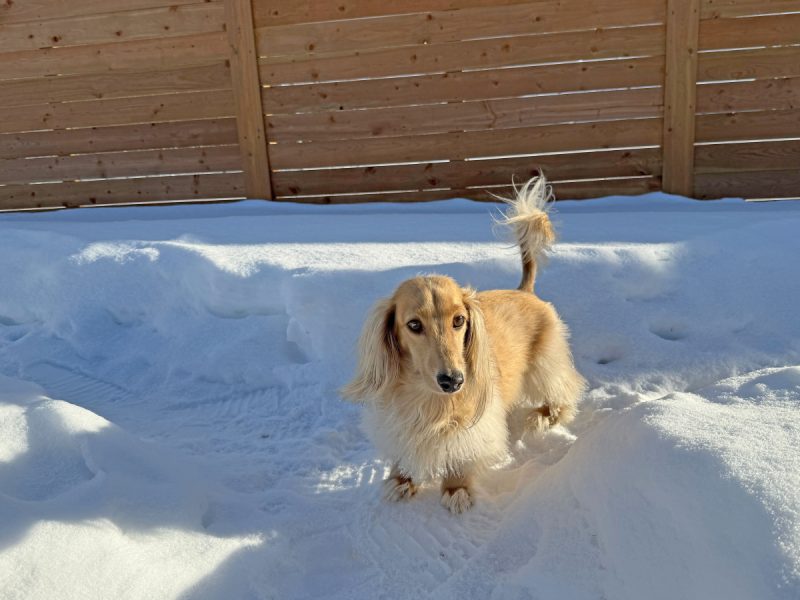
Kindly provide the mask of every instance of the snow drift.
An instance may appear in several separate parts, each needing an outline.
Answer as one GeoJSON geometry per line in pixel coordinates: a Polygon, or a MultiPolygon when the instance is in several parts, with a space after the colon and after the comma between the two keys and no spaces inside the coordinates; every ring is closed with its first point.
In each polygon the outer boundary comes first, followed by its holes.
{"type": "Polygon", "coordinates": [[[492,207],[460,201],[408,206],[300,207],[246,202],[233,205],[97,209],[56,213],[0,215],[0,456],[0,587],[3,598],[256,598],[373,597],[502,598],[797,598],[800,592],[800,326],[797,312],[800,204],[748,204],[735,200],[701,204],[662,195],[559,204],[555,219],[561,235],[537,281],[538,294],[554,302],[570,328],[577,365],[592,385],[574,427],[516,441],[504,464],[484,480],[473,512],[455,519],[439,506],[436,490],[424,490],[411,504],[385,505],[378,490],[386,469],[357,427],[359,408],[342,402],[335,391],[352,374],[355,341],[368,307],[407,276],[439,271],[480,288],[517,286],[519,258],[513,247],[492,237],[492,207]]]}

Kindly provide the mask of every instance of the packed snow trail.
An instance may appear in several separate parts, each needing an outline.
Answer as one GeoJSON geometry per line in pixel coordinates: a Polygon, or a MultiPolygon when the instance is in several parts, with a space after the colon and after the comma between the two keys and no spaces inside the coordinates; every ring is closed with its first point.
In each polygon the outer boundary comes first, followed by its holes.
{"type": "Polygon", "coordinates": [[[572,427],[516,441],[506,461],[482,480],[475,510],[456,519],[440,507],[436,489],[426,489],[410,504],[389,505],[379,499],[386,468],[358,427],[360,407],[341,402],[336,390],[352,374],[355,341],[369,306],[406,278],[421,272],[441,272],[478,288],[515,287],[519,276],[517,249],[492,234],[491,206],[458,201],[416,205],[309,207],[248,202],[229,205],[117,208],[0,216],[0,461],[0,589],[4,598],[610,598],[670,597],[796,598],[800,593],[800,324],[796,316],[800,284],[800,203],[696,202],[660,195],[559,204],[555,221],[562,237],[539,276],[537,292],[555,305],[570,327],[577,364],[592,386],[572,427]]]}

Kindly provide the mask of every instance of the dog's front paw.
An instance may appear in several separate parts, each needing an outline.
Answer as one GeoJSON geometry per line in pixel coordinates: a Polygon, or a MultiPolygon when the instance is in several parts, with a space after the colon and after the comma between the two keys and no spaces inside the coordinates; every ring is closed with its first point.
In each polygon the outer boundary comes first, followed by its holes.
{"type": "Polygon", "coordinates": [[[444,490],[441,500],[442,505],[449,509],[452,514],[460,514],[470,509],[473,505],[473,500],[469,490],[465,487],[460,487],[456,488],[449,488],[444,490]]]}
{"type": "Polygon", "coordinates": [[[386,500],[396,502],[409,499],[415,495],[417,491],[417,486],[410,478],[395,476],[387,479],[384,483],[384,497],[386,500]]]}

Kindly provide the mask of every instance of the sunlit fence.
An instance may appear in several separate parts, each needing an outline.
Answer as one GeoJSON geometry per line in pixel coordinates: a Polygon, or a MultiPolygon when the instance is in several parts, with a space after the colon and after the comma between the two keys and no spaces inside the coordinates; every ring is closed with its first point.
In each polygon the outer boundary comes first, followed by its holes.
{"type": "Polygon", "coordinates": [[[392,0],[218,0],[18,0],[0,3],[0,209],[257,197],[311,202],[412,201],[457,196],[484,199],[542,170],[554,181],[557,196],[575,198],[664,190],[704,198],[733,195],[755,198],[800,196],[800,0],[392,0]]]}

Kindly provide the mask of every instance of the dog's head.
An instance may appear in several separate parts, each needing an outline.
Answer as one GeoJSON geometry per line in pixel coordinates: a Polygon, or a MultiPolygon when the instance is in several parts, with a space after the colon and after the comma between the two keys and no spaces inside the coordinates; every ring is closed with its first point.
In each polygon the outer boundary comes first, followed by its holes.
{"type": "Polygon", "coordinates": [[[378,302],[364,327],[359,348],[359,364],[356,377],[342,392],[351,399],[362,400],[379,397],[400,382],[411,383],[430,393],[444,396],[461,392],[488,383],[488,358],[486,354],[485,329],[482,314],[473,290],[462,288],[450,278],[441,276],[423,276],[404,281],[390,298],[378,302]]]}

